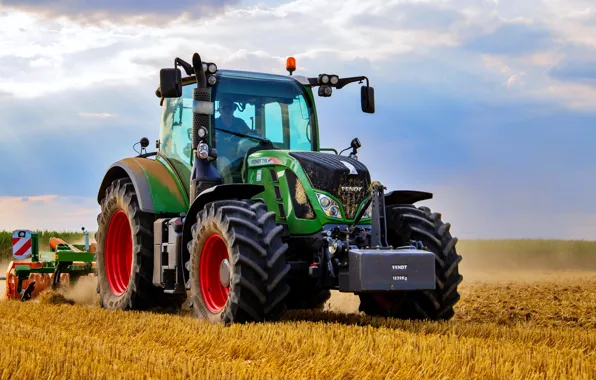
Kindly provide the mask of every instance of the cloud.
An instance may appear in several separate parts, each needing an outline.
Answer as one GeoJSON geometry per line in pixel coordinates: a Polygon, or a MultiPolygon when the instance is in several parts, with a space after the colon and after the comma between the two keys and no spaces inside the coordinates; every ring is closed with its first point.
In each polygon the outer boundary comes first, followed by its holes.
{"type": "Polygon", "coordinates": [[[149,18],[155,22],[168,20],[175,16],[186,14],[194,16],[204,16],[216,10],[238,3],[238,0],[201,0],[200,2],[188,0],[180,0],[173,2],[168,2],[153,0],[141,2],[130,0],[108,0],[97,2],[78,0],[54,0],[49,5],[47,1],[37,0],[4,0],[0,3],[0,7],[34,12],[49,17],[68,16],[83,21],[100,21],[108,19],[124,21],[132,16],[137,22],[149,18]]]}
{"type": "Polygon", "coordinates": [[[596,60],[588,61],[590,60],[573,60],[565,59],[552,68],[549,73],[552,77],[560,80],[583,83],[591,85],[596,85],[596,60]]]}
{"type": "Polygon", "coordinates": [[[554,37],[552,32],[547,25],[523,22],[508,22],[501,25],[490,34],[481,35],[466,44],[466,48],[480,53],[491,54],[526,55],[547,49],[553,46],[554,42],[554,37]]]}
{"type": "Polygon", "coordinates": [[[393,4],[385,4],[375,7],[371,7],[368,12],[361,13],[353,16],[350,21],[354,25],[377,29],[399,30],[441,30],[445,31],[456,22],[462,22],[466,21],[466,17],[456,9],[449,8],[449,5],[435,4],[424,2],[401,2],[393,4]]]}
{"type": "Polygon", "coordinates": [[[95,231],[97,214],[101,211],[94,198],[86,197],[66,197],[53,194],[51,195],[40,195],[28,196],[26,201],[21,197],[0,196],[0,230],[33,229],[48,229],[58,231],[66,230],[71,231],[85,227],[91,231],[95,231]]]}
{"type": "MultiPolygon", "coordinates": [[[[435,205],[453,224],[458,237],[524,236],[589,236],[596,210],[590,206],[595,174],[589,163],[596,161],[591,144],[596,105],[596,89],[588,83],[589,62],[596,61],[590,46],[595,45],[596,24],[590,24],[591,13],[569,3],[555,0],[499,1],[458,0],[447,2],[348,0],[342,2],[297,0],[283,4],[248,5],[243,8],[225,8],[214,18],[179,18],[174,29],[167,24],[117,21],[115,11],[103,23],[88,24],[80,19],[49,18],[5,8],[0,20],[0,86],[6,93],[0,106],[1,156],[10,158],[12,164],[0,166],[0,194],[18,198],[38,195],[42,187],[51,193],[93,199],[91,204],[69,209],[69,214],[82,216],[96,207],[94,199],[100,180],[111,162],[135,154],[131,146],[144,135],[154,142],[159,136],[160,106],[153,92],[158,85],[160,67],[172,67],[174,56],[189,60],[195,51],[222,68],[271,72],[285,75],[285,58],[291,54],[297,58],[299,76],[331,72],[344,76],[367,75],[375,88],[377,111],[375,115],[361,114],[358,83],[335,92],[331,98],[317,98],[322,146],[345,149],[352,138],[359,137],[363,145],[359,155],[374,177],[393,189],[419,189],[435,192],[435,205]]],[[[163,14],[171,20],[177,13],[163,14]]],[[[93,8],[106,10],[110,4],[93,8]]]]}
{"type": "Polygon", "coordinates": [[[94,118],[102,118],[100,119],[113,117],[117,116],[112,114],[106,113],[87,113],[83,112],[78,114],[83,117],[94,118]]]}

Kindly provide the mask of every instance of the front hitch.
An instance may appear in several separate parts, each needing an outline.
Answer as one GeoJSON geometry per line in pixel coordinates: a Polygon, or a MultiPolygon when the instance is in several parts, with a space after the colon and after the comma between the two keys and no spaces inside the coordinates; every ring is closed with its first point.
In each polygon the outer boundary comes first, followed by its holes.
{"type": "Polygon", "coordinates": [[[387,244],[387,230],[386,219],[384,190],[386,189],[379,181],[374,181],[371,185],[372,209],[372,217],[371,224],[372,222],[371,241],[371,248],[376,249],[391,249],[393,248],[387,244]]]}

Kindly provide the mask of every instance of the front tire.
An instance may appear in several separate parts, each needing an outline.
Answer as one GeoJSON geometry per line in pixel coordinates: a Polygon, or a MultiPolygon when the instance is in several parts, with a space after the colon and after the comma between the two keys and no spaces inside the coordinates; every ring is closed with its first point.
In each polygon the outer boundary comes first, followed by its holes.
{"type": "Polygon", "coordinates": [[[361,303],[359,309],[369,315],[373,315],[407,319],[450,320],[454,315],[454,306],[459,300],[458,286],[464,278],[459,273],[458,267],[462,258],[456,251],[455,246],[458,239],[450,235],[450,223],[443,223],[439,213],[432,213],[428,207],[416,207],[412,205],[391,205],[386,207],[387,223],[387,236],[388,244],[394,247],[409,245],[410,240],[421,241],[425,247],[435,254],[436,289],[420,291],[360,294],[361,303]]]}
{"type": "Polygon", "coordinates": [[[284,300],[290,291],[285,279],[290,269],[284,258],[288,246],[281,241],[281,233],[283,228],[275,223],[275,213],[269,212],[263,203],[252,201],[230,201],[209,202],[197,215],[197,222],[192,228],[192,240],[187,246],[190,254],[189,268],[191,285],[190,294],[195,316],[216,323],[237,323],[271,321],[277,321],[286,309],[284,300]]]}

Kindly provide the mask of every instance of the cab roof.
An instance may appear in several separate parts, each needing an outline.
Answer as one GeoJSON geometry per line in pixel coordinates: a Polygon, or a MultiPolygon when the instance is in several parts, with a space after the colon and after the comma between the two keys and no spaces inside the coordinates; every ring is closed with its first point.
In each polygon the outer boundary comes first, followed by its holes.
{"type": "MultiPolygon", "coordinates": [[[[309,80],[302,76],[294,76],[256,72],[235,70],[221,69],[216,72],[216,77],[224,76],[229,78],[248,79],[270,80],[274,81],[291,82],[298,82],[303,85],[309,85],[309,80]]],[[[182,78],[182,84],[185,85],[192,83],[196,83],[195,75],[182,78]]]]}

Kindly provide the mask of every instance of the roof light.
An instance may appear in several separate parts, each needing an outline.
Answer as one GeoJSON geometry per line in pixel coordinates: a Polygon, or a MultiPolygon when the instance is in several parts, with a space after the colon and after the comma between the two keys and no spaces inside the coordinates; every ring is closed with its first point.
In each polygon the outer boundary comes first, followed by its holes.
{"type": "Polygon", "coordinates": [[[208,65],[209,72],[211,73],[215,73],[217,70],[217,66],[213,63],[212,63],[208,65]]]}
{"type": "Polygon", "coordinates": [[[332,75],[330,78],[330,83],[333,85],[337,85],[337,84],[339,80],[338,76],[336,75],[332,75]]]}
{"type": "Polygon", "coordinates": [[[288,57],[286,61],[286,69],[290,74],[291,75],[296,69],[296,61],[294,57],[288,57]]]}

